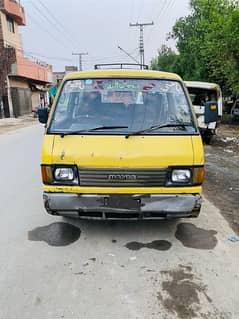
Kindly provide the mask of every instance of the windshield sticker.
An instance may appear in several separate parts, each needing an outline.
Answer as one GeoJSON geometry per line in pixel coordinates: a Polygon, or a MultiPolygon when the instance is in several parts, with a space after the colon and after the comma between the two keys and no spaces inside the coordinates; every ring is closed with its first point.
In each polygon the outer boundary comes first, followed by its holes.
{"type": "Polygon", "coordinates": [[[87,79],[86,81],[85,79],[85,83],[87,86],[91,86],[93,82],[93,80],[91,79],[87,79]]]}
{"type": "Polygon", "coordinates": [[[147,91],[148,90],[153,90],[151,89],[155,88],[155,84],[151,82],[146,82],[143,87],[143,90],[147,91]]]}
{"type": "MultiPolygon", "coordinates": [[[[95,90],[111,92],[145,92],[149,91],[153,93],[167,93],[176,92],[178,93],[183,92],[181,86],[178,82],[163,80],[153,80],[131,79],[87,79],[81,80],[77,79],[70,81],[66,82],[64,89],[65,93],[69,93],[78,92],[82,90],[95,90]]],[[[104,93],[104,99],[106,100],[113,99],[108,93],[104,93]]],[[[119,101],[125,100],[121,93],[118,99],[119,101]]],[[[136,99],[134,94],[132,99],[131,97],[131,101],[136,99]]],[[[117,98],[114,97],[116,101],[117,98]]]]}
{"type": "Polygon", "coordinates": [[[127,91],[106,91],[102,92],[102,103],[123,103],[127,105],[128,104],[135,104],[137,100],[137,96],[138,96],[137,92],[127,91]]]}
{"type": "Polygon", "coordinates": [[[124,90],[139,90],[140,88],[138,81],[135,81],[130,79],[128,80],[109,80],[105,81],[104,85],[104,89],[109,90],[121,91],[124,90]]]}
{"type": "Polygon", "coordinates": [[[85,88],[85,84],[84,81],[80,80],[74,80],[70,81],[66,82],[66,83],[64,87],[65,94],[66,93],[68,93],[79,92],[79,91],[84,89],[85,88]]]}

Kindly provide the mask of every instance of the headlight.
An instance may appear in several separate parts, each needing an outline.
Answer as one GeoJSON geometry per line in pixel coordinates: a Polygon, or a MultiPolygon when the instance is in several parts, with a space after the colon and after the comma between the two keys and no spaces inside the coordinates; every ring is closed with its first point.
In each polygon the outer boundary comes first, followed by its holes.
{"type": "Polygon", "coordinates": [[[78,185],[79,183],[77,166],[70,166],[64,165],[66,166],[54,165],[43,165],[41,166],[42,176],[42,180],[44,184],[49,185],[78,185]]]}
{"type": "Polygon", "coordinates": [[[186,184],[190,182],[191,180],[192,174],[190,169],[175,169],[173,170],[172,171],[171,178],[172,182],[179,183],[186,183],[186,184]]]}
{"type": "Polygon", "coordinates": [[[64,167],[65,168],[56,168],[54,172],[54,177],[56,181],[73,181],[74,179],[74,172],[72,168],[68,168],[64,167]]]}
{"type": "Polygon", "coordinates": [[[179,167],[171,168],[168,175],[168,179],[167,186],[194,186],[198,186],[202,184],[203,183],[205,171],[203,166],[195,166],[190,167],[179,167]]]}

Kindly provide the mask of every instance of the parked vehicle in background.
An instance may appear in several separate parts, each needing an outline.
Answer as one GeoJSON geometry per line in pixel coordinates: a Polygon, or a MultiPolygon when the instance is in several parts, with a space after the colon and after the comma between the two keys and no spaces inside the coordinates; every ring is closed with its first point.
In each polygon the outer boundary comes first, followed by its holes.
{"type": "Polygon", "coordinates": [[[239,120],[239,99],[237,99],[234,104],[231,110],[231,118],[232,122],[239,120]]]}
{"type": "Polygon", "coordinates": [[[221,121],[223,104],[222,99],[222,93],[220,88],[218,84],[213,83],[192,81],[184,81],[189,93],[192,103],[193,104],[198,121],[199,128],[202,136],[203,141],[208,144],[210,143],[212,138],[215,133],[216,135],[216,129],[220,121],[221,121]]]}
{"type": "Polygon", "coordinates": [[[201,186],[204,176],[204,159],[202,142],[196,119],[185,87],[180,77],[175,74],[148,70],[109,69],[69,73],[64,78],[55,99],[48,118],[48,110],[41,109],[38,114],[41,123],[47,123],[43,141],[41,170],[44,187],[44,202],[47,212],[53,215],[74,216],[90,219],[158,219],[188,217],[197,217],[201,207],[201,186]]]}

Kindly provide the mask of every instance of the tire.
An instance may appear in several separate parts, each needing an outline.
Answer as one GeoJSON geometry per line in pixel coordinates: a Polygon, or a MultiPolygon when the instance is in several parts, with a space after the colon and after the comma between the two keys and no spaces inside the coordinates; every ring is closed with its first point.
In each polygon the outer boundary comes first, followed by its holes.
{"type": "Polygon", "coordinates": [[[202,138],[203,142],[207,145],[210,145],[212,141],[213,136],[211,132],[206,132],[202,134],[202,138]]]}

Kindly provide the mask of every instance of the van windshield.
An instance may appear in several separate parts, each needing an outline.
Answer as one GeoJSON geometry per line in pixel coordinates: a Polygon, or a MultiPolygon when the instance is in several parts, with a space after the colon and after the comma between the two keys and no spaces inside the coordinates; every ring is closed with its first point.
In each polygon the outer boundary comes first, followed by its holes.
{"type": "Polygon", "coordinates": [[[48,131],[50,133],[73,133],[101,134],[130,134],[142,130],[144,134],[178,133],[187,134],[195,132],[195,127],[192,118],[191,110],[183,89],[180,82],[171,80],[121,79],[116,79],[99,78],[95,79],[76,79],[66,81],[59,95],[48,131]],[[148,130],[151,126],[158,126],[158,129],[148,130]]]}
{"type": "Polygon", "coordinates": [[[206,102],[211,101],[217,101],[218,99],[217,95],[218,97],[217,89],[207,89],[192,87],[187,87],[190,97],[192,101],[193,105],[198,106],[205,106],[206,102]]]}

